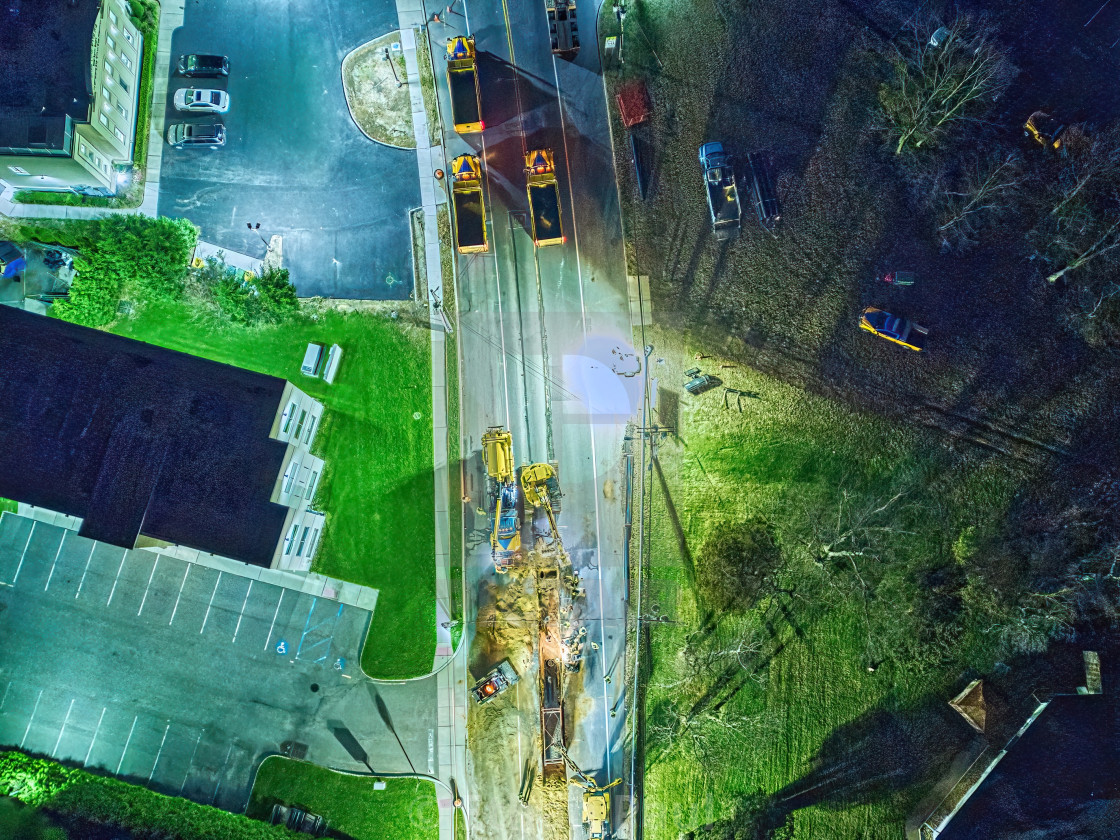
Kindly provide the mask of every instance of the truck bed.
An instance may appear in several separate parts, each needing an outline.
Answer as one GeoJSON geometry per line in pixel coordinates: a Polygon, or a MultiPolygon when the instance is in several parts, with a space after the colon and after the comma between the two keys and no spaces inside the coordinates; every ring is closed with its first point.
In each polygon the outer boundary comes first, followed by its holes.
{"type": "Polygon", "coordinates": [[[719,184],[708,184],[709,200],[716,226],[723,222],[737,222],[740,218],[740,209],[737,189],[734,182],[727,183],[729,179],[724,179],[719,184]]]}
{"type": "Polygon", "coordinates": [[[532,232],[535,241],[539,243],[560,239],[562,235],[560,220],[559,195],[558,185],[554,182],[546,184],[529,184],[528,190],[532,220],[532,232]]]}
{"type": "Polygon", "coordinates": [[[476,84],[476,69],[453,69],[449,68],[447,74],[452,107],[452,114],[455,125],[462,125],[480,122],[479,102],[476,84]]]}
{"type": "Polygon", "coordinates": [[[453,191],[457,245],[460,250],[467,248],[476,248],[486,245],[486,240],[484,226],[484,218],[481,189],[469,191],[453,191]]]}

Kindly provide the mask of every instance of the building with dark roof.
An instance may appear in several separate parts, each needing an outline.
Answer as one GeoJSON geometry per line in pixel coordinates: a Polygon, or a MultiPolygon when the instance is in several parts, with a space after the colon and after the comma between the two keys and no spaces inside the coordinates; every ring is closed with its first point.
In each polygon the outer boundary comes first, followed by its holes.
{"type": "Polygon", "coordinates": [[[1043,706],[999,757],[936,836],[938,840],[1027,840],[1031,838],[1079,838],[1083,839],[1120,837],[1120,741],[1117,736],[1118,708],[1115,697],[1100,694],[1058,695],[1043,706]]]}
{"type": "Polygon", "coordinates": [[[324,464],[309,452],[322,412],[321,405],[284,380],[11,308],[0,308],[0,497],[79,518],[81,535],[123,547],[185,546],[255,565],[304,570],[310,566],[323,525],[323,515],[309,508],[324,464]]]}
{"type": "Polygon", "coordinates": [[[126,0],[12,0],[0,6],[0,185],[26,189],[112,194],[116,189],[120,172],[131,164],[142,61],[142,36],[130,18],[126,0]]]}

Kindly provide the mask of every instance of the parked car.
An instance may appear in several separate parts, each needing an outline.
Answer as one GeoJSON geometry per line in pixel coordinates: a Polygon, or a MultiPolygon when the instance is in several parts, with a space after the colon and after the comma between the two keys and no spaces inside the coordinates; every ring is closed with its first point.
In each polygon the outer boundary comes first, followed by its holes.
{"type": "Polygon", "coordinates": [[[185,146],[208,146],[212,148],[223,146],[226,138],[224,125],[220,123],[212,124],[200,124],[176,123],[168,127],[166,137],[168,143],[177,148],[185,146]]]}
{"type": "Polygon", "coordinates": [[[228,93],[222,90],[208,89],[184,88],[176,91],[173,98],[173,103],[176,110],[197,113],[225,113],[229,110],[230,100],[228,93]]]}
{"type": "Polygon", "coordinates": [[[177,67],[179,74],[190,77],[217,77],[229,75],[229,62],[228,57],[224,56],[201,54],[180,55],[177,67]]]}
{"type": "Polygon", "coordinates": [[[929,330],[917,324],[873,307],[868,307],[860,313],[859,327],[889,341],[919,352],[924,349],[929,330]]]}

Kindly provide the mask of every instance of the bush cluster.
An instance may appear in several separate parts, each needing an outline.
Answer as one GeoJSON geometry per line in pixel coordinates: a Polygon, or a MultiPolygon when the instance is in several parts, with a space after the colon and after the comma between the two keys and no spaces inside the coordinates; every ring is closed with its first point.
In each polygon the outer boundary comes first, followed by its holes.
{"type": "Polygon", "coordinates": [[[157,793],[142,787],[17,752],[0,752],[0,794],[60,815],[79,817],[98,824],[126,829],[136,838],[159,838],[163,840],[196,840],[203,837],[227,840],[272,840],[295,837],[290,831],[211,807],[157,793]]]}

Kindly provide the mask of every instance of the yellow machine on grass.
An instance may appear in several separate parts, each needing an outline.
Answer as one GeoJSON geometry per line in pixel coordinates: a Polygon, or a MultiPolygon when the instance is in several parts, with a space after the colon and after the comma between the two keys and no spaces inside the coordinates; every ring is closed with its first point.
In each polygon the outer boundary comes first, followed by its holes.
{"type": "Polygon", "coordinates": [[[520,482],[525,501],[535,509],[543,507],[547,516],[553,541],[556,546],[563,547],[554,515],[559,512],[559,507],[561,494],[555,468],[549,463],[537,463],[522,468],[520,482]]]}
{"type": "Polygon", "coordinates": [[[1041,145],[1052,149],[1060,152],[1063,143],[1062,136],[1065,132],[1067,126],[1043,111],[1036,111],[1030,115],[1024,126],[1024,132],[1025,136],[1031,137],[1041,145]]]}
{"type": "Polygon", "coordinates": [[[520,521],[517,509],[518,495],[514,472],[512,449],[512,434],[502,427],[492,427],[482,436],[483,459],[487,469],[492,516],[490,541],[492,546],[492,555],[497,572],[505,572],[521,554],[520,521]]]}

